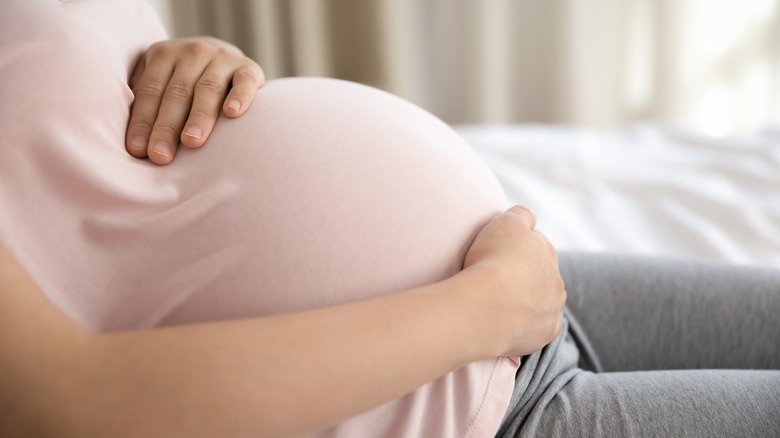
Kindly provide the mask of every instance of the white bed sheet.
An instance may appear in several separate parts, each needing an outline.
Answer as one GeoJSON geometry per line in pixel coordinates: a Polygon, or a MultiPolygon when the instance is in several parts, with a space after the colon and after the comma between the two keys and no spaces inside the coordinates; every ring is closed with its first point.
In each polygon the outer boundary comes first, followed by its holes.
{"type": "Polygon", "coordinates": [[[780,267],[780,130],[767,130],[746,136],[716,139],[649,125],[641,125],[608,132],[569,127],[524,125],[460,125],[454,127],[478,152],[495,172],[512,202],[529,206],[537,213],[539,228],[559,250],[608,251],[693,258],[780,267]]]}

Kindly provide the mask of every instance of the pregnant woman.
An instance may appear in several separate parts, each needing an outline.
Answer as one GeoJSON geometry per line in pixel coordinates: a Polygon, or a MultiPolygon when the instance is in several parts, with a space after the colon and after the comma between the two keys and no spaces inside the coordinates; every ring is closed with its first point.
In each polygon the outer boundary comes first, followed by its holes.
{"type": "MultiPolygon", "coordinates": [[[[224,47],[214,40],[158,46],[137,61],[150,44],[166,38],[151,11],[140,1],[11,1],[2,3],[0,93],[3,97],[0,244],[0,335],[0,435],[105,436],[355,436],[420,437],[548,435],[767,435],[778,432],[779,371],[628,371],[682,368],[779,368],[780,276],[775,271],[579,255],[561,258],[573,314],[560,318],[565,297],[554,249],[535,229],[534,214],[520,206],[508,210],[501,187],[472,151],[441,121],[404,101],[368,87],[327,79],[288,79],[269,82],[252,98],[238,75],[223,111],[238,118],[212,121],[207,111],[167,124],[142,121],[157,110],[136,102],[128,81],[142,94],[141,77],[164,70],[166,55],[180,61],[172,73],[191,71],[194,47],[224,47]],[[184,143],[202,150],[175,149],[181,129],[184,143]]],[[[213,62],[217,76],[226,77],[246,66],[239,55],[213,62]]]]}

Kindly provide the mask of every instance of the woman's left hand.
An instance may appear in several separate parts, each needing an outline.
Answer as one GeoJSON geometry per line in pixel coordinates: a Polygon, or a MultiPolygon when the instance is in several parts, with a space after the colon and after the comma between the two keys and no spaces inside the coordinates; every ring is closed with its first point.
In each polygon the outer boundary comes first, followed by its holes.
{"type": "Polygon", "coordinates": [[[128,82],[135,96],[126,137],[126,148],[131,155],[140,158],[148,157],[152,162],[161,165],[171,163],[180,142],[188,148],[198,148],[205,143],[221,110],[228,117],[238,117],[246,111],[265,79],[262,69],[233,45],[211,37],[200,37],[162,41],[151,46],[140,58],[128,82]]]}

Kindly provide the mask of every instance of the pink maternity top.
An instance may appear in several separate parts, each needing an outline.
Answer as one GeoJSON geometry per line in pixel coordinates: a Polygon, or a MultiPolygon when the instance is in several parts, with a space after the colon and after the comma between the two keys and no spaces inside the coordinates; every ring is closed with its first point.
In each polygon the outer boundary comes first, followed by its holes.
{"type": "MultiPolygon", "coordinates": [[[[166,37],[156,18],[143,1],[121,0],[3,0],[0,4],[0,112],[0,241],[13,252],[53,304],[76,322],[94,331],[123,330],[266,315],[332,305],[371,297],[437,281],[458,272],[469,244],[488,219],[508,206],[499,184],[473,151],[443,123],[421,109],[381,91],[341,81],[309,78],[274,80],[261,89],[249,113],[236,120],[221,119],[205,147],[194,151],[181,149],[173,164],[162,168],[125,153],[124,136],[133,95],[125,83],[139,55],[151,43],[166,37]]],[[[429,383],[411,393],[318,434],[324,437],[491,437],[499,426],[512,392],[517,361],[506,357],[472,364],[429,383]]]]}

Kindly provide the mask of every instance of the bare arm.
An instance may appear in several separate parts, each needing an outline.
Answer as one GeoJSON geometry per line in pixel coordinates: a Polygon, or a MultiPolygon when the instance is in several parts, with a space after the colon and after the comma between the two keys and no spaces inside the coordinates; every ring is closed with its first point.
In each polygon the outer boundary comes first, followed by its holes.
{"type": "Polygon", "coordinates": [[[325,428],[401,395],[445,373],[477,360],[500,355],[530,353],[550,341],[560,329],[559,313],[565,297],[554,254],[548,243],[535,232],[521,210],[499,216],[479,236],[464,271],[448,280],[424,287],[348,305],[278,316],[114,334],[92,334],[78,327],[53,307],[6,252],[0,252],[0,378],[0,435],[205,436],[248,434],[267,436],[295,436],[325,428]],[[534,272],[524,272],[523,265],[530,261],[534,272]]]}

